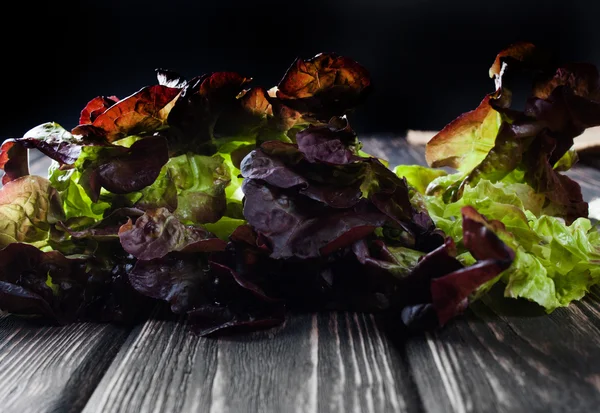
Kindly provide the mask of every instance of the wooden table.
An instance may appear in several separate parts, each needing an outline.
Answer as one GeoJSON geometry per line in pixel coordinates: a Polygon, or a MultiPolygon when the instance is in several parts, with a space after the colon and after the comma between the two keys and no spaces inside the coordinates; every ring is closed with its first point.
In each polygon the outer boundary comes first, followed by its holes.
{"type": "MultiPolygon", "coordinates": [[[[318,314],[290,314],[284,325],[273,329],[225,338],[199,338],[189,331],[182,320],[167,316],[159,309],[144,323],[131,328],[100,324],[82,323],[58,327],[31,324],[13,316],[0,316],[0,413],[84,412],[89,413],[128,412],[215,412],[577,412],[600,412],[600,290],[596,289],[581,301],[547,315],[532,303],[502,298],[502,292],[496,289],[462,315],[437,332],[401,336],[385,330],[373,315],[342,312],[318,314]]],[[[407,147],[403,139],[380,137],[363,140],[366,151],[387,158],[391,164],[424,162],[422,147],[407,147]]],[[[570,174],[581,183],[586,201],[600,195],[600,170],[578,165],[570,174]]],[[[35,170],[44,167],[36,157],[32,163],[35,170]]]]}

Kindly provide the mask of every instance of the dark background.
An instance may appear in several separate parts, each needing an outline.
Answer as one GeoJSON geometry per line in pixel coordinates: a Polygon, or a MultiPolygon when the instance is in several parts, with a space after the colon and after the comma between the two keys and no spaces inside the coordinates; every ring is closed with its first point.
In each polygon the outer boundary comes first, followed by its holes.
{"type": "Polygon", "coordinates": [[[597,27],[600,7],[589,1],[440,1],[391,0],[279,1],[142,1],[132,1],[20,3],[11,14],[5,13],[0,31],[3,43],[2,67],[3,89],[0,129],[0,139],[21,136],[32,127],[47,121],[56,121],[68,130],[76,126],[80,111],[89,100],[99,95],[115,95],[122,98],[147,85],[156,83],[154,68],[170,68],[189,78],[209,71],[232,70],[254,78],[254,83],[269,87],[276,84],[296,57],[308,58],[320,52],[330,51],[349,56],[362,64],[371,72],[374,89],[366,104],[350,116],[351,123],[359,133],[403,134],[406,129],[439,129],[459,114],[476,106],[484,95],[494,88],[487,71],[498,51],[519,39],[530,41],[550,50],[560,59],[600,62],[600,32],[597,27]]]}

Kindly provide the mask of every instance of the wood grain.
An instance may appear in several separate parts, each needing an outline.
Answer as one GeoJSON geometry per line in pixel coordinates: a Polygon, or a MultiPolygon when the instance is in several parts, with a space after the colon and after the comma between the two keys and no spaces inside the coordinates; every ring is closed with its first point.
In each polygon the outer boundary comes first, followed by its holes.
{"type": "Polygon", "coordinates": [[[409,379],[409,375],[391,351],[386,337],[382,335],[373,317],[354,313],[331,313],[327,314],[291,314],[283,325],[277,328],[228,337],[204,338],[194,335],[182,321],[153,319],[133,332],[84,409],[85,413],[117,411],[164,412],[386,412],[419,412],[419,400],[409,379]]]}
{"type": "Polygon", "coordinates": [[[462,412],[595,412],[600,402],[600,390],[598,376],[600,369],[600,332],[597,325],[598,304],[594,297],[589,297],[571,307],[558,309],[549,316],[532,303],[504,299],[497,288],[481,302],[475,303],[463,317],[455,320],[443,329],[410,339],[407,345],[408,359],[427,411],[462,412]],[[592,308],[596,315],[582,311],[581,307],[592,308]]]}
{"type": "Polygon", "coordinates": [[[106,324],[78,323],[63,327],[54,327],[41,325],[12,316],[0,316],[0,412],[11,413],[79,412],[84,405],[129,333],[130,329],[106,324]]]}

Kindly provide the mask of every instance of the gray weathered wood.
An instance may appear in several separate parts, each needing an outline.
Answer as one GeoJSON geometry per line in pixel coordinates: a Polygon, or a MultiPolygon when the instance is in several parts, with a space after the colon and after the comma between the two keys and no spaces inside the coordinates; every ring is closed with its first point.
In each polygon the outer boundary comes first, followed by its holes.
{"type": "Polygon", "coordinates": [[[84,409],[85,413],[117,411],[164,412],[378,412],[419,412],[419,400],[413,389],[409,373],[391,349],[388,338],[382,334],[372,315],[335,312],[327,314],[292,314],[282,326],[273,329],[220,338],[202,338],[193,334],[182,321],[153,319],[133,332],[84,409]]]}
{"type": "Polygon", "coordinates": [[[501,297],[500,290],[496,289],[481,302],[475,303],[465,315],[440,330],[409,339],[407,345],[408,359],[424,403],[425,411],[462,412],[595,412],[600,402],[600,331],[598,327],[598,297],[589,296],[581,302],[547,315],[532,304],[501,297]]]}
{"type": "Polygon", "coordinates": [[[12,316],[0,316],[0,411],[4,413],[13,413],[78,412],[85,404],[108,366],[128,335],[130,329],[107,324],[78,323],[62,327],[47,326],[34,323],[12,316]]]}

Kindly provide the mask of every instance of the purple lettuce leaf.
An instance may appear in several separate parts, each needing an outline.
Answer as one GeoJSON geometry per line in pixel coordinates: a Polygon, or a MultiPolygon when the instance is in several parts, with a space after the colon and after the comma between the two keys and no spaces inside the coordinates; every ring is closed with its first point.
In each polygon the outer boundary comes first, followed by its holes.
{"type": "Polygon", "coordinates": [[[225,242],[210,233],[201,227],[189,226],[182,223],[170,212],[165,208],[158,208],[154,210],[148,210],[134,222],[130,219],[120,227],[118,234],[123,249],[140,260],[151,260],[163,257],[171,252],[181,251],[188,252],[206,252],[221,251],[225,249],[225,242]]]}
{"type": "Polygon", "coordinates": [[[309,198],[302,196],[296,191],[269,186],[253,179],[246,179],[242,187],[245,195],[244,208],[244,215],[250,225],[264,237],[270,245],[273,258],[288,258],[295,257],[303,259],[329,254],[333,249],[352,244],[356,240],[372,232],[386,221],[382,214],[365,204],[358,204],[353,208],[342,210],[331,208],[309,198]]]}
{"type": "Polygon", "coordinates": [[[129,148],[115,145],[99,146],[88,146],[83,148],[83,152],[78,162],[77,167],[82,170],[82,177],[79,182],[93,202],[97,202],[100,195],[101,187],[115,194],[126,194],[144,189],[153,183],[159,175],[162,167],[168,162],[168,148],[166,139],[158,134],[157,136],[147,137],[136,141],[129,148]]]}
{"type": "Polygon", "coordinates": [[[489,281],[497,277],[513,263],[515,252],[501,241],[495,233],[502,224],[496,221],[488,221],[472,207],[464,207],[462,211],[463,215],[463,244],[476,260],[474,264],[466,266],[457,259],[457,248],[451,237],[446,238],[444,244],[429,252],[425,253],[403,247],[390,247],[378,239],[363,239],[353,245],[352,250],[358,261],[362,266],[362,280],[356,282],[352,288],[346,288],[345,296],[353,296],[354,303],[379,303],[380,309],[399,317],[405,325],[411,328],[435,328],[442,326],[465,310],[475,297],[476,290],[489,281]]]}
{"type": "MultiPolygon", "coordinates": [[[[5,159],[14,159],[14,155],[5,153],[10,149],[12,153],[16,145],[29,149],[36,149],[65,167],[69,167],[75,163],[81,152],[81,147],[86,144],[91,145],[98,143],[92,140],[85,140],[78,136],[72,134],[54,122],[47,122],[36,127],[25,133],[23,137],[10,140],[4,143],[0,149],[0,160],[5,159]]],[[[20,169],[24,169],[23,165],[20,169]]]]}
{"type": "Polygon", "coordinates": [[[355,133],[350,127],[347,121],[342,120],[343,124],[339,125],[330,124],[323,126],[315,126],[311,125],[296,134],[296,141],[299,151],[303,153],[307,161],[313,163],[318,161],[327,163],[340,165],[347,164],[360,159],[357,155],[359,145],[357,137],[355,133]]]}
{"type": "Polygon", "coordinates": [[[270,244],[273,258],[315,258],[345,247],[370,234],[378,227],[387,226],[410,234],[411,245],[431,250],[444,240],[434,232],[435,226],[425,211],[418,210],[411,205],[407,184],[375,158],[357,156],[357,137],[344,120],[341,126],[337,124],[310,126],[297,134],[298,144],[273,141],[264,143],[245,157],[241,165],[241,171],[244,181],[242,188],[244,192],[244,215],[248,222],[270,244]]]}
{"type": "Polygon", "coordinates": [[[131,322],[148,310],[147,301],[132,289],[124,275],[132,265],[117,250],[111,249],[111,259],[102,258],[106,263],[92,255],[70,258],[57,251],[44,252],[33,246],[22,243],[12,243],[0,251],[0,308],[13,314],[22,315],[33,315],[62,324],[76,321],[131,322]]]}

